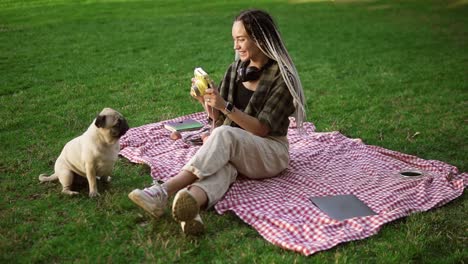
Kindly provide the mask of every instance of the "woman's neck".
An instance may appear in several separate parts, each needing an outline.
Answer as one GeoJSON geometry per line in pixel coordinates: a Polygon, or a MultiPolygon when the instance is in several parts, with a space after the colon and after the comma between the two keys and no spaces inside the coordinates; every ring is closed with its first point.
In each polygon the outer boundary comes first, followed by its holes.
{"type": "Polygon", "coordinates": [[[250,61],[249,66],[254,66],[260,69],[266,64],[268,63],[269,59],[267,56],[262,53],[262,54],[255,58],[251,58],[250,61]]]}

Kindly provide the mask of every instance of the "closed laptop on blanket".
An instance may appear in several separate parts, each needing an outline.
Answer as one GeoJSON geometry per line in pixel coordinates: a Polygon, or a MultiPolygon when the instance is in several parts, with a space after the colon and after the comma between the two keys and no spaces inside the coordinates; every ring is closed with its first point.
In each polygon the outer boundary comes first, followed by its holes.
{"type": "Polygon", "coordinates": [[[329,216],[334,219],[341,221],[349,218],[367,216],[372,215],[376,215],[376,213],[364,203],[360,200],[354,195],[338,195],[334,196],[312,197],[310,199],[314,205],[315,205],[329,216]]]}

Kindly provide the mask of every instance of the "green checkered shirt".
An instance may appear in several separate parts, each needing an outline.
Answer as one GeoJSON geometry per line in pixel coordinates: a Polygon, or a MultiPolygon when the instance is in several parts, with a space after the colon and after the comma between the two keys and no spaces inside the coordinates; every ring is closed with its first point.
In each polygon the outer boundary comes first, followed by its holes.
{"type": "MultiPolygon", "coordinates": [[[[264,70],[259,80],[257,88],[254,92],[244,112],[249,115],[257,118],[260,122],[269,126],[270,128],[269,136],[286,136],[289,125],[289,116],[293,114],[295,110],[292,97],[281,75],[277,62],[274,62],[272,65],[264,70]]],[[[238,60],[232,63],[226,72],[224,77],[219,87],[220,95],[226,100],[232,103],[234,102],[234,93],[237,83],[237,69],[241,66],[242,62],[238,60]]],[[[218,125],[231,125],[232,121],[226,116],[221,113],[216,123],[218,125]]]]}

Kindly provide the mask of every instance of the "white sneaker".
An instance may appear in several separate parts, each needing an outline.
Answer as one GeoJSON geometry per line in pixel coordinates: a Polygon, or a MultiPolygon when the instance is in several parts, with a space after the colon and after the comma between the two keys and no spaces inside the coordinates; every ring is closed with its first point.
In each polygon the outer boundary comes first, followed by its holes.
{"type": "Polygon", "coordinates": [[[158,218],[163,215],[167,204],[168,195],[165,189],[158,183],[154,183],[154,185],[148,188],[142,190],[136,189],[129,193],[128,196],[132,201],[147,212],[151,214],[153,217],[158,218]]]}
{"type": "Polygon", "coordinates": [[[199,207],[197,202],[187,189],[181,189],[176,195],[173,202],[172,209],[172,215],[175,220],[181,222],[181,226],[183,231],[186,235],[198,235],[204,232],[204,225],[202,220],[199,214],[199,207]]]}
{"type": "Polygon", "coordinates": [[[173,201],[172,210],[172,214],[174,219],[179,222],[192,220],[198,215],[199,211],[199,207],[197,202],[187,189],[183,189],[176,193],[173,201]]]}

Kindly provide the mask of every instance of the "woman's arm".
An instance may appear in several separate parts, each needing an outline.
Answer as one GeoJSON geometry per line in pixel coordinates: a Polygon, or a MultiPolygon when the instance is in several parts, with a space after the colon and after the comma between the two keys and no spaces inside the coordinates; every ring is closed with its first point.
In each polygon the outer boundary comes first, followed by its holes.
{"type": "Polygon", "coordinates": [[[232,111],[229,113],[225,110],[225,106],[221,111],[231,119],[231,120],[244,129],[258,136],[263,137],[267,136],[269,134],[270,130],[269,126],[260,122],[258,119],[243,112],[239,110],[234,106],[232,111]]]}
{"type": "Polygon", "coordinates": [[[227,116],[234,122],[247,131],[259,136],[264,137],[268,135],[270,131],[269,126],[262,123],[256,118],[249,115],[245,113],[234,107],[230,114],[225,109],[227,103],[220,95],[216,89],[207,89],[205,94],[203,97],[208,109],[215,109],[214,113],[216,117],[218,116],[220,111],[227,116]]]}

